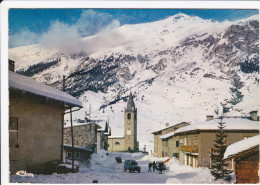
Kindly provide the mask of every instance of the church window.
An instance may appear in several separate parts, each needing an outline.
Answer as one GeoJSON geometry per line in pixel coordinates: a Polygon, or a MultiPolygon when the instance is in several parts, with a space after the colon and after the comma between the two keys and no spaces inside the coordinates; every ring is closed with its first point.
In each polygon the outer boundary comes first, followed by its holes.
{"type": "Polygon", "coordinates": [[[121,144],[117,141],[116,140],[115,145],[119,145],[121,144]]]}
{"type": "Polygon", "coordinates": [[[128,113],[127,118],[130,119],[131,119],[131,115],[132,114],[128,113]]]}

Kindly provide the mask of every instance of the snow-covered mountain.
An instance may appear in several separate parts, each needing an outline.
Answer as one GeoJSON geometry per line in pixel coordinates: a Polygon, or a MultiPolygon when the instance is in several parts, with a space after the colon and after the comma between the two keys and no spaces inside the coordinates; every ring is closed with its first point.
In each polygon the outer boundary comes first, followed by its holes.
{"type": "Polygon", "coordinates": [[[163,20],[150,23],[131,25],[125,25],[113,30],[108,30],[93,36],[82,39],[76,52],[74,47],[72,52],[64,51],[60,48],[53,48],[41,45],[35,45],[13,48],[9,49],[9,58],[16,61],[16,72],[33,77],[38,81],[61,89],[63,74],[67,77],[66,84],[67,92],[80,98],[84,103],[84,110],[77,112],[75,118],[83,119],[86,111],[91,110],[91,119],[109,119],[112,130],[112,135],[122,135],[123,125],[123,113],[129,93],[133,92],[135,104],[138,110],[138,138],[141,150],[145,143],[149,151],[153,149],[153,138],[152,131],[162,127],[167,121],[171,124],[183,121],[195,121],[204,120],[207,114],[217,116],[223,105],[229,115],[246,115],[253,110],[259,110],[259,25],[258,16],[254,16],[244,20],[229,22],[217,22],[183,14],[178,14],[163,20]]]}

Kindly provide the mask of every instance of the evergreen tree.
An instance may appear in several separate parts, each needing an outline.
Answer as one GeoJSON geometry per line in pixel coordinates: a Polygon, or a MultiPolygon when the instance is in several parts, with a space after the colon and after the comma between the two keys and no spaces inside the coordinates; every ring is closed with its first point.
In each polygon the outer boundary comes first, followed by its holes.
{"type": "Polygon", "coordinates": [[[215,180],[222,179],[229,181],[231,180],[231,176],[232,170],[228,170],[226,167],[228,166],[227,162],[224,162],[223,160],[224,154],[226,150],[226,144],[227,134],[224,133],[225,124],[223,121],[223,116],[221,116],[218,128],[219,128],[219,132],[216,135],[215,143],[211,153],[212,165],[211,173],[215,178],[215,180]]]}

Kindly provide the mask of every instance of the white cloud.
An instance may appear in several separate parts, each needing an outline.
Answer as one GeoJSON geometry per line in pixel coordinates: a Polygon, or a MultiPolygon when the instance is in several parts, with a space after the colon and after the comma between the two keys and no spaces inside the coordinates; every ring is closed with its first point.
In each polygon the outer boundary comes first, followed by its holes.
{"type": "Polygon", "coordinates": [[[25,45],[29,45],[37,43],[37,41],[38,37],[40,36],[35,33],[30,31],[30,30],[26,28],[20,31],[21,32],[16,33],[13,35],[9,36],[9,46],[10,48],[15,47],[23,46],[25,45]]]}
{"type": "Polygon", "coordinates": [[[38,34],[31,32],[28,28],[22,31],[11,36],[10,35],[9,43],[10,41],[9,47],[13,47],[29,45],[38,43],[49,49],[57,49],[66,52],[73,53],[77,53],[84,52],[88,54],[92,53],[98,50],[110,47],[115,45],[122,40],[122,35],[120,35],[114,30],[120,26],[120,22],[112,17],[110,14],[96,12],[92,10],[86,10],[82,12],[81,16],[76,23],[71,25],[58,21],[52,22],[48,30],[42,34],[38,34]],[[92,35],[96,35],[88,39],[82,39],[82,37],[90,36],[92,35]]]}
{"type": "Polygon", "coordinates": [[[70,26],[67,24],[58,21],[54,22],[53,22],[47,32],[42,34],[40,40],[39,38],[39,43],[46,47],[50,49],[58,49],[67,52],[71,52],[71,53],[84,51],[83,50],[82,45],[83,45],[82,40],[80,36],[76,27],[74,26],[70,26]]]}

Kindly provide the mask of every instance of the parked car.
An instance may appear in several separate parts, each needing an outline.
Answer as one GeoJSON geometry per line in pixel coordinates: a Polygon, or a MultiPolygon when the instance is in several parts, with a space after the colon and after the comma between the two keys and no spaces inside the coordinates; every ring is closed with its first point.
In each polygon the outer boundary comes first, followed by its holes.
{"type": "Polygon", "coordinates": [[[160,170],[161,167],[161,170],[166,170],[166,167],[164,162],[162,161],[157,161],[156,164],[156,169],[159,170],[160,170]]]}
{"type": "Polygon", "coordinates": [[[121,157],[115,157],[115,158],[117,162],[118,163],[122,163],[122,161],[121,157]]]}
{"type": "Polygon", "coordinates": [[[139,174],[141,171],[141,167],[137,165],[139,164],[134,160],[126,160],[124,164],[124,171],[126,172],[128,169],[130,173],[131,172],[137,171],[139,174]]]}

